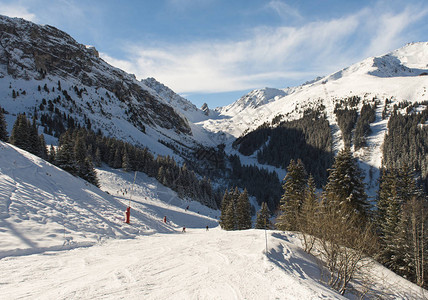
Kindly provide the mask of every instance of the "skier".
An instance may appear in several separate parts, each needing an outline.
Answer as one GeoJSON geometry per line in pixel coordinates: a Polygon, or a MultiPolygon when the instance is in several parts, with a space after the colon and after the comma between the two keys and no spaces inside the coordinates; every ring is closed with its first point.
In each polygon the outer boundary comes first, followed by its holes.
{"type": "Polygon", "coordinates": [[[184,225],[182,231],[184,234],[186,231],[186,227],[184,225]]]}
{"type": "Polygon", "coordinates": [[[188,205],[185,210],[186,212],[189,208],[189,207],[188,205]]]}
{"type": "Polygon", "coordinates": [[[207,224],[206,229],[207,232],[209,230],[209,226],[207,224]]]}
{"type": "Polygon", "coordinates": [[[166,216],[165,215],[163,219],[163,220],[166,225],[167,221],[166,216]]]}

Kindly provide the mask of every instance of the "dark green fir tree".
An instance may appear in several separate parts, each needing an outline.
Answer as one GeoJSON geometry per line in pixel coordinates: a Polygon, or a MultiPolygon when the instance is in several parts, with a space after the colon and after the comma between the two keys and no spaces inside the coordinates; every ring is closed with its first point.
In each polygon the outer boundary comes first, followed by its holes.
{"type": "Polygon", "coordinates": [[[251,205],[249,201],[247,190],[245,189],[239,196],[236,205],[236,219],[237,229],[239,230],[243,230],[252,228],[251,211],[251,205]]]}
{"type": "Polygon", "coordinates": [[[261,206],[261,208],[257,214],[256,222],[255,227],[257,229],[270,229],[272,228],[272,224],[269,218],[270,218],[270,212],[266,202],[263,202],[261,206]]]}
{"type": "Polygon", "coordinates": [[[4,115],[3,109],[0,106],[0,141],[8,142],[8,137],[7,124],[4,115]]]}
{"type": "Polygon", "coordinates": [[[284,193],[280,201],[280,209],[281,213],[279,217],[277,218],[276,227],[281,230],[298,230],[298,219],[304,198],[306,186],[306,172],[302,161],[299,159],[297,163],[293,160],[290,161],[285,178],[285,182],[283,186],[284,190],[284,193]]]}

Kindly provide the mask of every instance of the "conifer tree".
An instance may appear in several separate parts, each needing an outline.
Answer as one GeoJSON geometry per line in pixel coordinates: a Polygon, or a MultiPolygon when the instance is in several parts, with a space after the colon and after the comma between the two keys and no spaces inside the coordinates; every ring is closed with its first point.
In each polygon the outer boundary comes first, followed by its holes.
{"type": "Polygon", "coordinates": [[[47,160],[48,158],[48,153],[46,144],[43,133],[39,137],[39,156],[44,159],[47,160]]]}
{"type": "Polygon", "coordinates": [[[338,208],[348,206],[350,207],[360,214],[361,217],[368,217],[369,213],[369,205],[367,201],[367,197],[363,180],[363,176],[355,158],[353,158],[350,148],[345,148],[339,152],[330,171],[327,184],[323,196],[325,205],[332,205],[338,208]]]}
{"type": "Polygon", "coordinates": [[[233,198],[229,201],[225,209],[224,214],[224,221],[222,224],[222,228],[226,230],[236,230],[237,226],[236,225],[235,210],[235,206],[236,204],[233,198]]]}
{"type": "Polygon", "coordinates": [[[234,206],[233,192],[229,193],[227,189],[226,189],[221,205],[220,226],[221,224],[222,229],[227,230],[233,230],[235,229],[235,225],[234,210],[235,210],[234,206]]]}
{"type": "Polygon", "coordinates": [[[270,212],[266,203],[267,202],[263,202],[260,210],[257,214],[256,222],[255,227],[257,229],[271,229],[272,227],[272,225],[269,219],[270,216],[270,212]]]}
{"type": "Polygon", "coordinates": [[[11,135],[9,139],[10,143],[24,150],[29,151],[31,150],[30,143],[29,145],[30,135],[30,127],[31,127],[25,115],[23,115],[19,114],[14,124],[11,135]]]}
{"type": "Polygon", "coordinates": [[[80,170],[83,175],[81,176],[80,177],[84,179],[90,183],[98,187],[99,187],[99,183],[96,172],[95,170],[91,159],[90,156],[87,156],[84,161],[84,164],[82,169],[80,170]]]}
{"type": "Polygon", "coordinates": [[[28,127],[29,135],[29,142],[30,152],[36,155],[41,156],[43,149],[41,149],[40,136],[39,138],[38,131],[36,123],[36,120],[35,115],[32,120],[32,122],[31,127],[28,127]]]}
{"type": "Polygon", "coordinates": [[[71,133],[67,132],[65,134],[61,136],[60,143],[59,147],[56,153],[55,160],[57,166],[70,173],[73,175],[77,175],[77,169],[75,161],[73,145],[70,134],[71,133]]]}
{"type": "Polygon", "coordinates": [[[122,159],[123,157],[122,152],[120,147],[117,147],[115,150],[114,154],[113,163],[113,168],[115,168],[117,169],[122,167],[122,159]]]}
{"type": "Polygon", "coordinates": [[[3,110],[0,106],[0,141],[4,141],[4,142],[8,141],[7,122],[6,124],[5,118],[3,112],[3,110]]]}
{"type": "Polygon", "coordinates": [[[378,212],[379,234],[382,246],[379,255],[380,261],[390,269],[399,274],[420,285],[426,284],[425,274],[428,270],[426,259],[428,252],[425,241],[428,236],[428,219],[426,211],[428,206],[426,198],[421,192],[417,186],[413,173],[405,164],[398,170],[391,170],[383,172],[380,184],[378,204],[378,212]]]}
{"type": "Polygon", "coordinates": [[[290,161],[285,178],[285,182],[283,186],[284,190],[284,193],[280,201],[280,207],[281,215],[278,217],[276,225],[279,230],[298,230],[298,218],[303,201],[306,185],[306,171],[300,158],[297,163],[293,160],[290,161]]]}
{"type": "Polygon", "coordinates": [[[225,215],[226,209],[230,201],[231,201],[231,197],[228,190],[226,189],[221,202],[221,209],[220,222],[219,222],[222,228],[225,229],[224,226],[224,225],[226,221],[225,215]]]}
{"type": "Polygon", "coordinates": [[[249,201],[247,190],[245,189],[239,196],[236,203],[236,219],[237,229],[240,230],[249,229],[252,227],[251,212],[251,205],[249,201]]]}
{"type": "Polygon", "coordinates": [[[86,149],[86,143],[82,135],[78,135],[74,137],[74,145],[73,149],[74,155],[74,160],[76,164],[77,172],[77,176],[81,177],[83,178],[86,174],[87,170],[86,169],[85,160],[87,156],[86,149]]]}

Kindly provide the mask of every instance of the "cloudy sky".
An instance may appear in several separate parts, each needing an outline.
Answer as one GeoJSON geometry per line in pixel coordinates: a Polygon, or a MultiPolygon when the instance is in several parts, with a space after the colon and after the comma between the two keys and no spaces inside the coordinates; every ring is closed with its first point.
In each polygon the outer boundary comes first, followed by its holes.
{"type": "Polygon", "coordinates": [[[105,61],[136,75],[138,79],[153,77],[200,106],[205,101],[212,107],[230,104],[248,91],[256,88],[271,87],[282,88],[298,85],[319,76],[327,75],[365,58],[384,54],[409,42],[428,41],[428,0],[346,0],[144,0],[12,0],[0,0],[0,14],[27,19],[39,24],[49,24],[67,32],[80,43],[95,46],[105,61]]]}

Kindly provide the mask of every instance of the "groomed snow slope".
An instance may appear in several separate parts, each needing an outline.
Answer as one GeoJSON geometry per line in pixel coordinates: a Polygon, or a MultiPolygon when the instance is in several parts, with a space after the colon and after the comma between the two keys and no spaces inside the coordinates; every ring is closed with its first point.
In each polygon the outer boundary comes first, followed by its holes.
{"type": "MultiPolygon", "coordinates": [[[[261,230],[227,232],[216,227],[218,213],[195,202],[179,199],[174,192],[160,185],[153,179],[139,173],[131,196],[133,174],[109,169],[98,170],[103,191],[76,178],[26,152],[4,143],[0,143],[0,292],[2,299],[237,299],[339,299],[343,298],[320,281],[320,265],[314,257],[302,251],[299,240],[294,233],[267,231],[268,252],[265,254],[265,232],[261,230]],[[130,225],[122,223],[123,213],[130,200],[132,208],[130,225]],[[166,225],[161,221],[164,215],[169,219],[166,225]],[[186,226],[188,232],[180,233],[182,226],[186,226]],[[210,227],[209,231],[204,230],[206,225],[210,227]]],[[[374,263],[373,269],[364,275],[371,281],[354,281],[354,286],[358,288],[361,283],[368,285],[367,295],[371,297],[376,295],[389,299],[420,299],[424,296],[418,287],[374,263]]],[[[356,299],[355,295],[347,294],[346,297],[356,299]]]]}
{"type": "MultiPolygon", "coordinates": [[[[112,240],[87,248],[79,248],[67,251],[45,253],[19,257],[10,257],[0,260],[0,295],[6,299],[177,299],[344,299],[332,290],[319,281],[320,274],[318,265],[312,256],[305,253],[298,245],[300,241],[292,234],[268,233],[268,256],[264,254],[265,243],[263,230],[250,230],[239,232],[227,232],[216,228],[208,231],[201,229],[192,229],[182,234],[158,234],[127,240],[112,240]]],[[[424,295],[419,288],[376,264],[368,275],[367,299],[372,299],[378,296],[384,299],[423,299],[424,295]]],[[[345,298],[358,299],[355,295],[347,294],[345,298]]]]}

